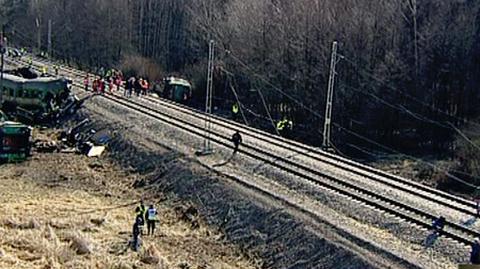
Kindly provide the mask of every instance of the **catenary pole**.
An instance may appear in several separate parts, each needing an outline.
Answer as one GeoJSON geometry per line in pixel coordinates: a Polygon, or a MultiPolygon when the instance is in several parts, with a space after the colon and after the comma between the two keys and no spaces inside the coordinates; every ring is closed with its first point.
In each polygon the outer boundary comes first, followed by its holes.
{"type": "Polygon", "coordinates": [[[325,118],[323,134],[323,141],[322,145],[325,150],[331,150],[331,126],[332,110],[333,104],[334,88],[336,72],[337,56],[337,43],[338,42],[334,41],[332,47],[332,52],[330,70],[329,80],[328,85],[326,105],[325,118]]]}
{"type": "Polygon", "coordinates": [[[212,110],[213,88],[213,76],[214,70],[215,48],[215,44],[213,40],[210,40],[209,45],[209,57],[208,61],[207,82],[206,94],[205,113],[205,138],[204,145],[203,154],[208,154],[212,152],[211,141],[211,116],[212,110]]]}
{"type": "Polygon", "coordinates": [[[35,21],[35,23],[37,30],[37,48],[39,54],[41,51],[41,34],[40,23],[40,19],[37,17],[35,21]]]}
{"type": "Polygon", "coordinates": [[[6,26],[2,25],[0,35],[0,52],[1,56],[0,71],[0,109],[3,105],[3,87],[4,65],[4,56],[7,50],[5,42],[5,27],[6,26]]]}
{"type": "Polygon", "coordinates": [[[50,58],[52,55],[52,21],[50,18],[48,21],[48,44],[47,53],[48,53],[47,57],[50,58]]]}

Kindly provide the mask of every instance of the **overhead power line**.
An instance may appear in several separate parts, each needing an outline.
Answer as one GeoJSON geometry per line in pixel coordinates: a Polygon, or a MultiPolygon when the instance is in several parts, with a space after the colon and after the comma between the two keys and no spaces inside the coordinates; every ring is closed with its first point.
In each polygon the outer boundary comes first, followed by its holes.
{"type": "MultiPolygon", "coordinates": [[[[467,186],[477,189],[477,186],[459,178],[448,171],[434,164],[408,154],[399,151],[375,141],[347,128],[346,128],[335,122],[331,123],[340,130],[353,136],[363,141],[387,151],[398,155],[424,164],[444,174],[448,177],[467,186]]],[[[232,51],[228,50],[229,56],[236,60],[237,62],[252,73],[252,75],[260,79],[273,88],[273,90],[277,91],[317,117],[321,119],[325,118],[317,112],[307,107],[304,103],[300,101],[288,94],[256,72],[244,62],[234,55],[232,51]]],[[[477,178],[474,175],[468,174],[467,175],[473,178],[477,178]]],[[[344,55],[342,59],[346,59],[344,55]]]]}
{"type": "Polygon", "coordinates": [[[433,120],[426,117],[413,112],[401,105],[391,103],[369,91],[367,92],[360,90],[350,86],[347,86],[347,88],[365,95],[367,95],[373,98],[378,102],[383,104],[393,109],[403,112],[420,121],[427,123],[446,129],[455,131],[457,133],[474,148],[480,151],[480,147],[476,144],[465,134],[461,130],[456,127],[450,122],[443,123],[438,121],[433,120]]]}
{"type": "Polygon", "coordinates": [[[366,68],[361,66],[352,60],[347,57],[343,55],[343,59],[357,68],[361,73],[375,81],[380,84],[393,91],[397,92],[401,94],[412,101],[420,105],[440,114],[450,117],[458,121],[471,124],[480,127],[480,123],[475,122],[467,120],[451,114],[438,108],[431,105],[416,97],[415,97],[408,93],[395,87],[379,78],[370,70],[366,70],[366,68]]]}

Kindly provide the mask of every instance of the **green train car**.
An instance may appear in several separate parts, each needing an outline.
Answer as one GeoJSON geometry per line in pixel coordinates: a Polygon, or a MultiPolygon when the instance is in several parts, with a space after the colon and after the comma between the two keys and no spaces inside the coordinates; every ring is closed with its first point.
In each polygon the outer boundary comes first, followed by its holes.
{"type": "Polygon", "coordinates": [[[173,77],[169,77],[164,80],[165,87],[163,91],[163,97],[174,101],[183,104],[187,104],[192,97],[192,87],[191,83],[184,79],[173,77]]]}
{"type": "Polygon", "coordinates": [[[27,79],[9,74],[4,74],[3,85],[3,89],[0,93],[2,95],[0,107],[5,113],[26,117],[33,121],[54,115],[61,107],[70,95],[70,89],[71,81],[64,78],[56,78],[44,77],[31,79],[27,79]]]}
{"type": "Polygon", "coordinates": [[[31,143],[30,138],[32,129],[28,126],[20,123],[7,121],[0,123],[0,163],[25,161],[24,160],[31,155],[31,143]]]}

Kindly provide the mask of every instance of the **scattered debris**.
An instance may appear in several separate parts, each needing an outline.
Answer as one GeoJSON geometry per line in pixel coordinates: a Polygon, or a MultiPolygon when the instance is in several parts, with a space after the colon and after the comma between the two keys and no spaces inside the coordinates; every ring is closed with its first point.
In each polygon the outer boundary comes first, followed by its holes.
{"type": "Polygon", "coordinates": [[[17,69],[11,70],[6,70],[5,73],[7,73],[20,77],[27,79],[33,79],[38,78],[38,74],[31,69],[31,68],[26,67],[22,67],[17,69]]]}
{"type": "Polygon", "coordinates": [[[45,153],[49,153],[58,152],[60,148],[59,147],[58,143],[55,141],[44,141],[38,140],[34,142],[34,146],[33,146],[37,152],[45,153]]]}
{"type": "Polygon", "coordinates": [[[87,154],[88,157],[98,157],[105,151],[106,147],[104,146],[94,146],[94,145],[90,143],[88,143],[92,145],[90,149],[87,154]]]}
{"type": "Polygon", "coordinates": [[[47,153],[59,152],[64,153],[74,153],[83,154],[89,157],[99,157],[104,153],[107,148],[108,144],[112,139],[109,130],[103,130],[97,131],[89,126],[89,119],[85,119],[72,127],[64,130],[54,137],[49,137],[35,140],[33,147],[36,152],[47,153]]]}

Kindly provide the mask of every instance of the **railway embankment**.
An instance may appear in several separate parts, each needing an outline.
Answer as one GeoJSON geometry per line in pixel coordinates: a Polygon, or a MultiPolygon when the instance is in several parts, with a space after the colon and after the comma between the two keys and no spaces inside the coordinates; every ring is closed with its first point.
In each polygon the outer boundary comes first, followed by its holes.
{"type": "MultiPolygon", "coordinates": [[[[201,147],[202,140],[124,108],[118,107],[98,99],[87,105],[87,115],[101,126],[109,128],[117,134],[115,141],[111,145],[111,156],[126,169],[134,170],[143,175],[134,185],[140,189],[155,193],[161,193],[191,203],[192,209],[206,225],[214,227],[224,234],[224,240],[238,244],[243,250],[246,256],[263,260],[263,267],[268,268],[384,268],[390,266],[396,268],[454,268],[454,262],[464,259],[464,255],[454,261],[431,249],[422,248],[421,243],[405,245],[387,231],[377,228],[368,221],[361,220],[367,218],[363,215],[357,220],[337,214],[343,210],[330,210],[322,204],[322,198],[315,206],[316,214],[295,207],[302,198],[306,205],[313,200],[307,196],[298,198],[296,202],[291,200],[291,195],[271,195],[275,187],[274,182],[261,186],[253,186],[245,182],[255,180],[259,175],[237,171],[236,178],[246,178],[244,182],[231,179],[228,175],[235,174],[234,168],[249,165],[239,158],[230,162],[224,174],[210,169],[209,160],[221,164],[228,156],[224,149],[217,148],[216,157],[196,158],[194,152],[201,147]],[[355,222],[356,229],[346,229],[344,223],[355,222]],[[318,219],[320,210],[324,210],[324,218],[318,219]],[[394,245],[396,249],[384,248],[387,244],[394,245]]],[[[378,220],[385,216],[378,212],[374,212],[372,218],[378,220]]],[[[459,253],[449,254],[455,257],[459,253]]]]}
{"type": "MultiPolygon", "coordinates": [[[[105,156],[100,158],[89,158],[79,154],[54,152],[50,153],[34,152],[33,156],[23,163],[1,165],[0,171],[0,268],[120,268],[124,269],[143,268],[226,268],[230,269],[243,268],[257,268],[256,261],[246,258],[237,247],[221,239],[221,233],[204,225],[193,229],[182,217],[189,205],[158,194],[148,196],[131,186],[142,175],[126,170],[105,156]],[[142,237],[142,248],[137,253],[130,249],[128,243],[131,239],[134,210],[142,196],[147,204],[154,203],[161,217],[155,235],[142,237]]],[[[45,139],[45,136],[54,136],[52,130],[42,130],[40,135],[36,132],[35,139],[45,139]]]]}

